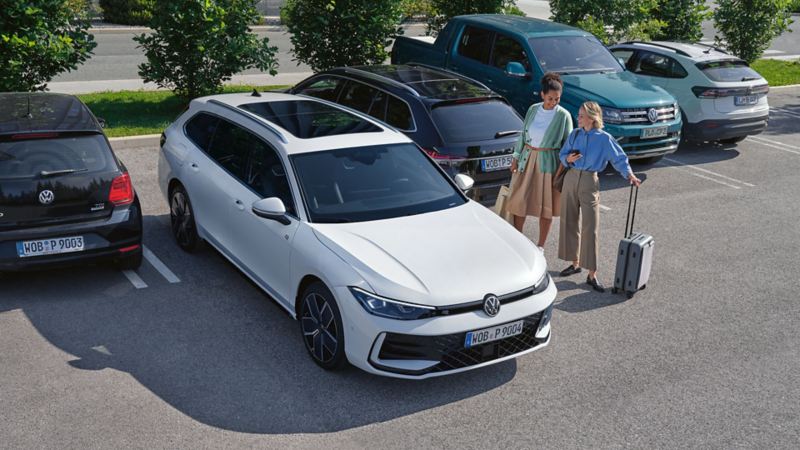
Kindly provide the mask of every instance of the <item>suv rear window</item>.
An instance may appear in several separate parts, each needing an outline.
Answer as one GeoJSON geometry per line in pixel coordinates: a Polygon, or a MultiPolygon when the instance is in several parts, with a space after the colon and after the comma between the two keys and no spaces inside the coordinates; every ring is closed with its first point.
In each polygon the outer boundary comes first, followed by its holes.
{"type": "Polygon", "coordinates": [[[720,82],[728,82],[743,81],[758,80],[762,78],[756,71],[749,67],[745,61],[737,60],[723,60],[699,63],[695,64],[710,80],[720,82]]]}
{"type": "Polygon", "coordinates": [[[470,103],[448,102],[438,106],[434,105],[430,115],[446,143],[460,143],[474,141],[482,141],[495,139],[495,135],[499,132],[504,131],[521,130],[523,121],[510,106],[501,100],[487,99],[483,101],[468,100],[470,103]]]}
{"type": "Polygon", "coordinates": [[[4,139],[0,141],[0,180],[44,178],[62,173],[88,174],[116,170],[116,166],[106,141],[103,136],[98,134],[65,136],[54,133],[52,138],[22,139],[4,139]]]}

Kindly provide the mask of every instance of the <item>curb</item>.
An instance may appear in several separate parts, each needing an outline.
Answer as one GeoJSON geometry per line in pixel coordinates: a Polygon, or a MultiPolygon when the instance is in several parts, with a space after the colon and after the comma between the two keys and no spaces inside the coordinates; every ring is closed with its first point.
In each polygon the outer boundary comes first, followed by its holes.
{"type": "Polygon", "coordinates": [[[149,135],[145,135],[109,138],[109,141],[114,151],[126,149],[139,148],[145,147],[154,149],[158,147],[160,139],[160,134],[153,134],[149,135]]]}
{"type": "Polygon", "coordinates": [[[770,90],[777,90],[787,88],[800,88],[800,84],[794,84],[790,85],[786,85],[773,87],[774,86],[769,86],[770,90]]]}

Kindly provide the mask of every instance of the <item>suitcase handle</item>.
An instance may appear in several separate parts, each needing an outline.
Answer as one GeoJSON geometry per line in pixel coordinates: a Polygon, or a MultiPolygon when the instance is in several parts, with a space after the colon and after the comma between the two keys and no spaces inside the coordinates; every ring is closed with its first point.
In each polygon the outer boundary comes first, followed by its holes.
{"type": "Polygon", "coordinates": [[[624,237],[629,238],[633,233],[633,229],[635,217],[636,210],[636,206],[638,199],[638,186],[631,184],[631,188],[629,198],[629,202],[625,228],[625,233],[624,237]],[[636,193],[634,197],[634,187],[636,193]],[[632,208],[632,214],[631,211],[631,206],[632,208]]]}

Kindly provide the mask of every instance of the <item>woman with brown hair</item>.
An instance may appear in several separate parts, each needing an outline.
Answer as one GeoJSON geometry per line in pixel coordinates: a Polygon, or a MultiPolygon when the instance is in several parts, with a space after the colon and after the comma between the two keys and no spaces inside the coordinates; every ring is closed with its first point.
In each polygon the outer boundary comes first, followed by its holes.
{"type": "Polygon", "coordinates": [[[569,169],[564,178],[561,200],[561,212],[559,248],[558,258],[573,263],[559,274],[567,276],[581,272],[581,267],[588,269],[587,283],[596,291],[604,292],[605,288],[597,278],[597,256],[599,252],[599,182],[598,173],[604,170],[609,162],[626,179],[632,184],[639,186],[641,182],[633,173],[626,155],[614,138],[603,130],[602,110],[596,102],[585,102],[580,108],[578,116],[578,128],[570,136],[559,153],[560,161],[569,169]]]}
{"type": "Polygon", "coordinates": [[[514,217],[514,226],[522,233],[526,216],[539,217],[539,238],[536,246],[543,248],[552,223],[552,218],[559,216],[559,192],[552,187],[552,180],[558,167],[558,152],[573,128],[572,119],[568,111],[559,105],[563,89],[563,84],[559,75],[555,73],[546,73],[541,80],[541,96],[543,102],[532,105],[527,112],[520,137],[516,145],[511,168],[512,174],[511,193],[508,200],[508,210],[514,217]]]}

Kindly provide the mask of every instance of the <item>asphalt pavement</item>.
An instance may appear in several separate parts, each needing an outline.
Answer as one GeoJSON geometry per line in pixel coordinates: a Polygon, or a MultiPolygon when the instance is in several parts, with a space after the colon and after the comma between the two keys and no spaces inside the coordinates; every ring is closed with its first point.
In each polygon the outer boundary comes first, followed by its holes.
{"type": "MultiPolygon", "coordinates": [[[[558,287],[551,346],[515,360],[449,377],[414,382],[375,377],[351,368],[336,374],[318,369],[305,353],[297,323],[218,254],[208,248],[192,255],[182,252],[170,237],[167,206],[156,185],[157,148],[127,148],[117,152],[130,171],[145,212],[145,244],[151,255],[137,272],[123,273],[103,266],[3,276],[0,288],[0,448],[443,448],[797,448],[800,437],[800,344],[796,265],[800,251],[800,211],[795,202],[800,161],[800,88],[784,88],[770,92],[771,118],[769,130],[733,146],[686,146],[653,166],[634,166],[643,180],[635,229],[653,234],[656,244],[653,271],[647,288],[628,301],[624,296],[591,292],[580,275],[560,279],[556,273],[567,264],[556,259],[557,223],[544,250],[558,287]]],[[[601,176],[601,280],[610,285],[618,240],[622,236],[629,190],[620,176],[609,171],[601,176]]],[[[537,236],[535,221],[527,221],[526,235],[537,236]]]]}

